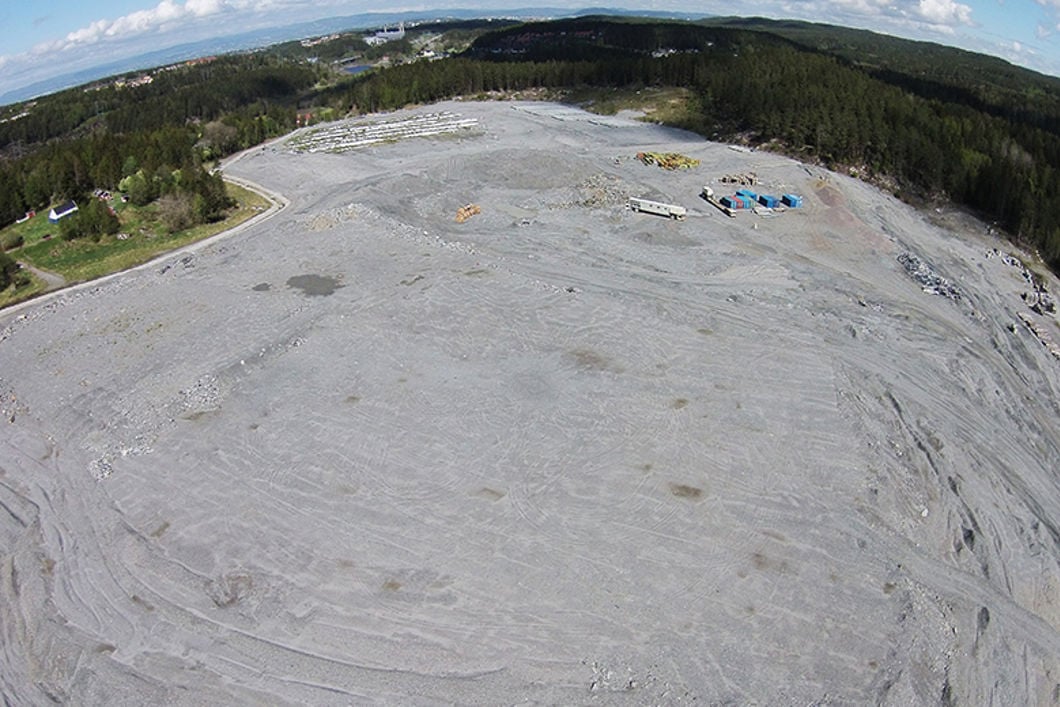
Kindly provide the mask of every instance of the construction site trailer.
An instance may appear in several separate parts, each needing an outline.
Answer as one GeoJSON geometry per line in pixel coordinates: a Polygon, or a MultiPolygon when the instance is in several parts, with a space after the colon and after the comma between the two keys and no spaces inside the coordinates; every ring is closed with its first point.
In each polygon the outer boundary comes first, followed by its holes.
{"type": "Polygon", "coordinates": [[[802,197],[792,194],[782,194],[782,200],[785,205],[794,208],[798,208],[802,206],[802,197]]]}
{"type": "Polygon", "coordinates": [[[633,211],[650,213],[669,217],[675,219],[681,220],[685,218],[687,214],[685,207],[634,197],[630,197],[628,201],[628,207],[633,211]]]}

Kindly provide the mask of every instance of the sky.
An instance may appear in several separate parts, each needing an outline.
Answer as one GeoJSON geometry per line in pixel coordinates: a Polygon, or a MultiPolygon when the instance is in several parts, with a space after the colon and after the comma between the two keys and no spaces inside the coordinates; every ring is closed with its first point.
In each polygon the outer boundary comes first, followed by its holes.
{"type": "Polygon", "coordinates": [[[496,10],[543,6],[573,9],[592,7],[690,12],[722,16],[751,16],[808,20],[860,28],[913,39],[927,40],[996,56],[1046,74],[1060,77],[1060,0],[585,0],[479,0],[475,2],[452,0],[422,4],[402,4],[402,0],[313,0],[309,2],[293,0],[128,0],[32,0],[28,2],[4,1],[0,10],[0,95],[48,79],[151,51],[185,43],[274,26],[376,11],[418,11],[484,5],[496,10]]]}

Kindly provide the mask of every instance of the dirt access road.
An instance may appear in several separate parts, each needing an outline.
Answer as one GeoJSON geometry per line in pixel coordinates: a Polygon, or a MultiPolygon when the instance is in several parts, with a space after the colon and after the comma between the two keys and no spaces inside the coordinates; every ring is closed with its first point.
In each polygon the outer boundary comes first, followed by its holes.
{"type": "MultiPolygon", "coordinates": [[[[1060,685],[1060,365],[1020,320],[1027,283],[976,223],[948,229],[859,182],[767,154],[738,152],[685,133],[548,104],[451,103],[336,126],[321,152],[315,132],[248,153],[225,170],[285,196],[289,205],[273,217],[204,247],[27,307],[0,331],[0,691],[12,703],[343,704],[368,702],[490,704],[874,703],[1051,703],[1060,685]],[[727,218],[697,196],[704,183],[751,170],[762,178],[761,192],[803,194],[801,210],[727,218]],[[680,152],[702,161],[695,171],[668,172],[632,159],[644,150],[680,152]],[[688,219],[672,221],[625,210],[628,195],[685,205],[688,219]],[[454,129],[416,138],[446,111],[454,129]],[[468,202],[482,210],[460,225],[453,217],[468,202]],[[898,259],[925,267],[916,280],[898,259]]],[[[1035,315],[1035,324],[1060,341],[1056,318],[1035,315]]]]}

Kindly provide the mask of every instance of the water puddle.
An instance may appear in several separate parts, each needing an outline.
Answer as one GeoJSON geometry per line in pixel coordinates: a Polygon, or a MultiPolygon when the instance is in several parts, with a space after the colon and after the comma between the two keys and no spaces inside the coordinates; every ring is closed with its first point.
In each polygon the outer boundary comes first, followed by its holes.
{"type": "Polygon", "coordinates": [[[305,295],[312,296],[327,296],[331,295],[342,286],[338,279],[331,277],[314,274],[308,274],[290,277],[286,282],[288,287],[300,289],[305,295]]]}

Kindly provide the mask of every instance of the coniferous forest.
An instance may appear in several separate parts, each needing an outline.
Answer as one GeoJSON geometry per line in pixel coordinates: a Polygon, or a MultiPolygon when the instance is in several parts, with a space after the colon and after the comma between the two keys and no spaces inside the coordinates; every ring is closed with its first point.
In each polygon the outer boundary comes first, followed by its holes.
{"type": "MultiPolygon", "coordinates": [[[[290,131],[306,113],[338,116],[387,110],[459,96],[489,96],[545,88],[551,97],[587,87],[633,92],[646,87],[681,87],[690,98],[678,125],[713,139],[765,147],[871,179],[917,205],[948,201],[964,206],[1005,231],[1017,244],[1036,249],[1055,271],[1060,263],[1060,80],[1015,67],[1001,60],[926,43],[809,23],[722,19],[691,23],[591,17],[551,22],[438,25],[429,31],[461,33],[466,48],[438,60],[416,59],[410,43],[393,49],[387,66],[349,77],[297,42],[250,54],[237,54],[158,73],[152,83],[132,89],[110,85],[73,89],[0,111],[0,226],[13,222],[25,212],[100,189],[134,189],[137,199],[149,201],[181,190],[197,195],[205,219],[217,214],[217,183],[203,176],[203,164],[290,131]]],[[[327,50],[333,56],[376,58],[382,53],[352,34],[327,50]]]]}

